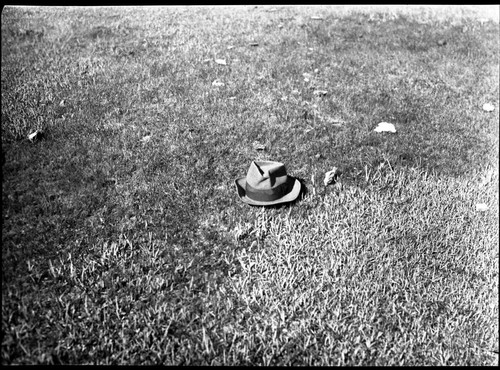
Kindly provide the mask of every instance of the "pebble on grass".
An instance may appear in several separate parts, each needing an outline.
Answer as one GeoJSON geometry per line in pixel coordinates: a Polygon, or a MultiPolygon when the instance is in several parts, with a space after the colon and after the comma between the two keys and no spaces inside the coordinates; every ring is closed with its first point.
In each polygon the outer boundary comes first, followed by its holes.
{"type": "Polygon", "coordinates": [[[396,130],[394,125],[390,123],[386,122],[380,122],[376,128],[373,130],[376,132],[387,132],[396,133],[396,130]]]}
{"type": "Polygon", "coordinates": [[[489,209],[488,205],[483,203],[478,203],[480,204],[476,204],[476,210],[483,212],[488,210],[489,209]]]}
{"type": "Polygon", "coordinates": [[[483,110],[488,112],[492,112],[494,110],[494,106],[493,105],[489,103],[485,103],[483,106],[483,110]]]}

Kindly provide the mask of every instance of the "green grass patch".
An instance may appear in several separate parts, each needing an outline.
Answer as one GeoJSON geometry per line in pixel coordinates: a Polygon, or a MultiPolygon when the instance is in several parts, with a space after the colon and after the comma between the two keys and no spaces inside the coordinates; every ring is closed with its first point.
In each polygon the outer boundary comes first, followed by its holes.
{"type": "Polygon", "coordinates": [[[499,22],[477,18],[472,11],[438,16],[425,12],[365,11],[331,7],[252,7],[80,8],[5,8],[2,14],[2,235],[2,364],[417,365],[486,365],[498,363],[498,194],[499,22]],[[290,174],[301,178],[309,191],[295,205],[266,209],[249,207],[239,200],[233,181],[244,174],[254,158],[284,161],[290,174]],[[335,165],[344,173],[336,186],[321,187],[322,176],[335,165]],[[397,134],[380,134],[372,131],[381,120],[395,123],[397,134]],[[38,128],[45,135],[32,144],[26,136],[38,128]],[[266,151],[256,152],[251,145],[256,140],[266,145],[266,151]],[[493,103],[495,111],[483,112],[483,103],[493,103]],[[482,202],[490,208],[482,213],[475,207],[482,202]],[[491,182],[483,184],[485,174],[492,174],[491,182]],[[226,59],[227,65],[215,64],[214,59],[226,59]],[[319,97],[314,90],[328,91],[319,97]]]}

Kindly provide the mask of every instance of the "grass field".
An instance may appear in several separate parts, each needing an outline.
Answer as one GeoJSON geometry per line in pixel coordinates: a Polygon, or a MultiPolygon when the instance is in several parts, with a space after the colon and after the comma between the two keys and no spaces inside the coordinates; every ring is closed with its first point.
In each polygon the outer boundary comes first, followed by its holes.
{"type": "Polygon", "coordinates": [[[52,8],[6,7],[2,13],[1,115],[2,167],[2,364],[351,365],[498,365],[498,269],[499,30],[498,7],[415,8],[411,11],[344,7],[234,7],[52,8]],[[290,174],[301,179],[308,191],[295,204],[272,208],[250,207],[239,200],[233,180],[244,175],[253,159],[282,160],[290,174]],[[336,186],[322,186],[323,175],[335,165],[343,172],[336,186]],[[397,134],[372,131],[381,120],[395,123],[397,134]],[[30,142],[26,137],[36,129],[43,131],[43,138],[30,142]],[[255,140],[267,146],[263,152],[253,149],[255,140]],[[485,102],[495,106],[491,113],[482,109],[485,102]]]}

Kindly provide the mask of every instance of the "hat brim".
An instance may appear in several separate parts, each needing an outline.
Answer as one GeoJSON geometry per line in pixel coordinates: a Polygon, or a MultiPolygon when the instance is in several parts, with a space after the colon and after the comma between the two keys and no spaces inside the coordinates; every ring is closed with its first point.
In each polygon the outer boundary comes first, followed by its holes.
{"type": "Polygon", "coordinates": [[[294,183],[291,191],[282,197],[272,201],[257,201],[250,198],[246,195],[246,178],[244,177],[235,180],[235,186],[236,184],[238,194],[241,200],[246,203],[251,205],[262,206],[268,206],[275,205],[283,203],[287,203],[296,200],[300,193],[301,189],[301,184],[299,180],[290,176],[288,176],[290,180],[294,181],[294,183]]]}

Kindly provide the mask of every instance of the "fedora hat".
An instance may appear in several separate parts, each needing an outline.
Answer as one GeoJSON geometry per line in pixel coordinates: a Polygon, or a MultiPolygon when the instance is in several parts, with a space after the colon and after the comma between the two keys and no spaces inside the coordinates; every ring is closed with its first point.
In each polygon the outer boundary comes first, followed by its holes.
{"type": "Polygon", "coordinates": [[[260,206],[273,205],[294,201],[299,196],[301,188],[301,184],[299,180],[287,175],[286,169],[283,163],[270,161],[252,161],[246,176],[235,180],[238,194],[241,199],[247,204],[260,206]]]}

